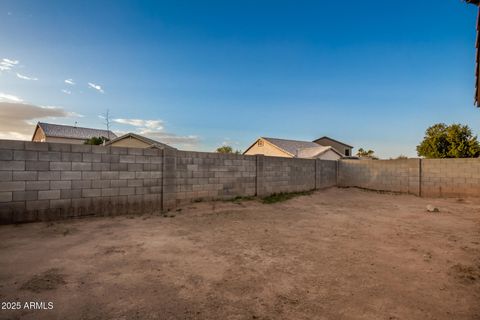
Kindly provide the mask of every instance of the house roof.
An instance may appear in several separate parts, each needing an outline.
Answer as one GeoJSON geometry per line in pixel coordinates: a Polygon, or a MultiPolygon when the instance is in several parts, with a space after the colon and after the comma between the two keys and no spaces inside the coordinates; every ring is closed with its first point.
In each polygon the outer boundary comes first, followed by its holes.
{"type": "Polygon", "coordinates": [[[315,147],[302,149],[298,152],[297,156],[300,158],[316,158],[322,154],[323,154],[331,150],[337,154],[341,157],[343,157],[343,155],[334,148],[330,146],[324,146],[318,145],[315,147]]]}
{"type": "Polygon", "coordinates": [[[111,145],[111,144],[129,137],[132,138],[142,141],[148,144],[150,148],[154,147],[162,149],[167,148],[171,149],[175,149],[175,148],[163,143],[143,136],[133,133],[128,133],[109,141],[109,142],[106,143],[106,146],[111,145]]]}
{"type": "Polygon", "coordinates": [[[38,122],[36,127],[40,127],[44,133],[46,137],[52,137],[65,138],[86,140],[95,137],[105,137],[116,138],[117,136],[111,131],[99,129],[88,128],[72,126],[46,123],[38,122]]]}
{"type": "Polygon", "coordinates": [[[297,156],[300,150],[303,149],[313,148],[320,147],[317,143],[305,141],[292,140],[273,138],[261,137],[265,140],[285,151],[293,156],[297,156]]]}
{"type": "MultiPolygon", "coordinates": [[[[476,55],[475,76],[475,90],[474,99],[474,103],[478,108],[480,105],[480,73],[479,75],[480,69],[480,7],[477,19],[477,28],[476,49],[476,55]]],[[[474,3],[478,5],[480,1],[475,1],[474,3]]]]}
{"type": "Polygon", "coordinates": [[[331,138],[327,136],[322,136],[324,137],[319,138],[313,141],[315,142],[323,139],[327,139],[332,141],[343,145],[350,148],[353,148],[353,146],[347,144],[331,138]]]}
{"type": "MultiPolygon", "coordinates": [[[[480,7],[477,19],[477,31],[476,44],[475,77],[475,88],[474,99],[474,103],[478,108],[480,105],[480,7]]],[[[465,2],[479,6],[480,6],[480,0],[465,0],[465,2]]]]}

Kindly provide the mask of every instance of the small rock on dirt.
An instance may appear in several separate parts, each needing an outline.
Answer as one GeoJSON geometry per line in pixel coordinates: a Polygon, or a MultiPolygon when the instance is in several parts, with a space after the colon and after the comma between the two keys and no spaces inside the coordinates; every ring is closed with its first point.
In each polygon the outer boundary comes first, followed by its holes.
{"type": "Polygon", "coordinates": [[[439,212],[439,209],[436,207],[432,205],[427,205],[427,211],[430,212],[439,212]]]}

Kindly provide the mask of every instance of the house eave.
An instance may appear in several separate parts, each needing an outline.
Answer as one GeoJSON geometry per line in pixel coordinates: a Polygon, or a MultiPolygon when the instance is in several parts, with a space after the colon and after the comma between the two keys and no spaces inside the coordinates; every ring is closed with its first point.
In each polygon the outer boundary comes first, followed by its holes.
{"type": "Polygon", "coordinates": [[[353,149],[354,147],[345,143],[334,139],[327,136],[322,136],[324,137],[321,137],[317,139],[316,139],[312,141],[316,143],[316,141],[323,139],[327,139],[340,144],[342,145],[353,149]]]}

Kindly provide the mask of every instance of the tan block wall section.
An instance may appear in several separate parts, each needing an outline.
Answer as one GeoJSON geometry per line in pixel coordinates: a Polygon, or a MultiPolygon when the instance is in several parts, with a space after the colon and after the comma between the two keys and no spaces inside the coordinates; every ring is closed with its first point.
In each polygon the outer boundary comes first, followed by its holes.
{"type": "Polygon", "coordinates": [[[422,196],[431,197],[476,197],[480,196],[480,158],[475,159],[426,159],[422,160],[422,177],[421,182],[422,196]]]}
{"type": "Polygon", "coordinates": [[[395,160],[367,160],[363,161],[353,160],[339,160],[339,174],[338,185],[346,187],[360,187],[370,189],[408,193],[428,197],[480,197],[480,158],[473,159],[417,159],[395,160]]]}
{"type": "Polygon", "coordinates": [[[338,161],[316,160],[316,189],[321,189],[326,188],[333,187],[337,185],[337,173],[338,161]]]}
{"type": "Polygon", "coordinates": [[[256,157],[231,154],[208,153],[176,151],[176,187],[177,203],[189,202],[193,200],[228,199],[238,196],[255,196],[256,161],[256,157]]]}
{"type": "Polygon", "coordinates": [[[419,195],[420,189],[419,183],[420,165],[419,159],[407,159],[403,160],[339,160],[338,186],[347,187],[357,187],[376,190],[407,193],[419,195]]]}
{"type": "Polygon", "coordinates": [[[67,144],[78,144],[83,145],[85,141],[86,140],[81,139],[77,139],[61,138],[51,137],[47,137],[46,140],[46,142],[54,143],[67,144]]]}
{"type": "Polygon", "coordinates": [[[269,194],[287,192],[295,192],[311,190],[315,188],[315,177],[316,171],[315,167],[316,160],[310,159],[299,159],[275,157],[264,157],[263,178],[263,187],[262,194],[269,194]]]}
{"type": "Polygon", "coordinates": [[[161,205],[162,183],[162,157],[161,150],[151,150],[116,148],[97,146],[0,140],[0,223],[24,222],[90,215],[110,215],[147,212],[159,209],[161,205]]]}
{"type": "Polygon", "coordinates": [[[170,150],[128,148],[0,140],[0,223],[9,223],[56,219],[87,215],[110,215],[130,213],[142,213],[173,209],[179,204],[199,200],[228,199],[240,196],[266,196],[272,193],[305,191],[335,186],[355,187],[407,193],[431,197],[457,197],[480,196],[480,159],[457,159],[423,160],[418,159],[369,161],[347,160],[334,161],[315,159],[302,159],[275,157],[193,152],[170,150]]]}
{"type": "Polygon", "coordinates": [[[31,142],[0,140],[0,223],[9,223],[56,219],[88,215],[109,215],[169,210],[174,208],[179,204],[198,200],[229,199],[239,196],[267,195],[272,193],[302,191],[335,185],[336,171],[332,161],[278,158],[272,157],[178,151],[172,150],[145,149],[31,142]]]}

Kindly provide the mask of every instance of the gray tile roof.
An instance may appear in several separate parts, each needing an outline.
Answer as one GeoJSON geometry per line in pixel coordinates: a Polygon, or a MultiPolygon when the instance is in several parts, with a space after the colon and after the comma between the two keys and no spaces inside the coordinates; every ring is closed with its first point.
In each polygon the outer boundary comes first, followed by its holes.
{"type": "Polygon", "coordinates": [[[78,127],[45,123],[38,122],[38,126],[42,129],[47,137],[56,137],[76,139],[82,139],[86,140],[95,137],[110,137],[111,140],[117,137],[112,131],[97,129],[78,127]]]}
{"type": "Polygon", "coordinates": [[[133,133],[128,133],[126,134],[121,136],[106,143],[107,146],[115,142],[128,137],[133,137],[139,140],[143,141],[148,144],[150,144],[150,147],[156,147],[160,149],[165,149],[163,148],[170,149],[177,149],[161,142],[133,133]]]}
{"type": "Polygon", "coordinates": [[[317,145],[316,147],[308,148],[303,149],[299,150],[296,156],[300,158],[315,158],[329,150],[333,150],[335,153],[339,153],[332,147],[330,146],[323,146],[317,145]]]}
{"type": "Polygon", "coordinates": [[[353,148],[354,147],[345,143],[331,138],[327,136],[322,136],[324,137],[319,138],[313,141],[318,143],[322,145],[321,142],[320,143],[318,142],[321,141],[322,140],[329,140],[345,146],[351,148],[353,148]]]}
{"type": "Polygon", "coordinates": [[[297,156],[298,152],[303,149],[312,148],[316,148],[320,146],[317,143],[313,142],[303,141],[293,140],[281,139],[273,138],[261,137],[264,139],[275,145],[280,148],[288,152],[294,156],[297,156]]]}

